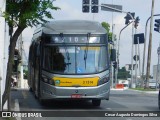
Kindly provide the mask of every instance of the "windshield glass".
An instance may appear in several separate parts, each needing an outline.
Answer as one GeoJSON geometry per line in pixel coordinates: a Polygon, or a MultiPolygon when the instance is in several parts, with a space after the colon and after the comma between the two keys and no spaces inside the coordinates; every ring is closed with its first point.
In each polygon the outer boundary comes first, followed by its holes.
{"type": "Polygon", "coordinates": [[[65,46],[60,46],[56,45],[58,46],[45,46],[44,48],[43,67],[45,69],[55,73],[72,74],[83,74],[100,72],[104,70],[108,67],[107,51],[107,47],[105,46],[68,46],[68,45],[64,47],[65,46]],[[84,56],[86,56],[86,59],[84,59],[84,56]]]}
{"type": "Polygon", "coordinates": [[[107,65],[107,56],[106,47],[103,46],[99,47],[91,47],[89,46],[88,48],[83,46],[82,47],[78,46],[80,47],[77,47],[76,51],[77,55],[76,54],[77,60],[77,73],[91,73],[100,72],[106,69],[107,65]],[[84,58],[84,54],[87,54],[86,61],[84,58]],[[87,49],[87,53],[84,52],[86,52],[85,50],[87,49]]]}

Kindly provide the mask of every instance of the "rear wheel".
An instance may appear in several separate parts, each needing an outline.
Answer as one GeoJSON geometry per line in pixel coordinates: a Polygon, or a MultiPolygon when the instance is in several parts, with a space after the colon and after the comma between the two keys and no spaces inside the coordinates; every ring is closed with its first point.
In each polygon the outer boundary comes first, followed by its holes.
{"type": "Polygon", "coordinates": [[[92,104],[95,106],[100,106],[101,102],[101,100],[97,99],[99,100],[92,100],[92,104]]]}

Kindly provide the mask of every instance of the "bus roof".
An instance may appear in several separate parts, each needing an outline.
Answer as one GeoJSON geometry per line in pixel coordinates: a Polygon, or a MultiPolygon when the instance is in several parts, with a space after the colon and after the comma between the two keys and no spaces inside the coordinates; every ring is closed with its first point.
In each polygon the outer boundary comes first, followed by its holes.
{"type": "Polygon", "coordinates": [[[42,29],[42,33],[49,34],[61,34],[59,33],[68,34],[85,34],[89,33],[94,34],[106,34],[106,30],[103,28],[99,22],[92,21],[82,20],[58,20],[60,21],[55,21],[49,22],[43,25],[42,29]]]}

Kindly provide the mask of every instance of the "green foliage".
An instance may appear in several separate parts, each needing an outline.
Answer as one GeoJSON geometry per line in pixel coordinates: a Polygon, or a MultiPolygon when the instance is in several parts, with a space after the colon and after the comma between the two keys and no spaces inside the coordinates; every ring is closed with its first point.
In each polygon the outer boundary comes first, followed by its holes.
{"type": "Polygon", "coordinates": [[[112,41],[112,32],[110,32],[110,27],[109,23],[103,22],[100,24],[105,28],[108,35],[108,40],[111,41],[112,41]]]}
{"type": "Polygon", "coordinates": [[[109,23],[103,22],[101,24],[106,30],[108,34],[110,30],[110,26],[109,23]]]}
{"type": "Polygon", "coordinates": [[[126,79],[131,77],[131,74],[130,76],[129,71],[126,71],[125,67],[122,67],[122,69],[119,69],[118,72],[118,77],[116,78],[121,79],[127,80],[126,79]]]}
{"type": "Polygon", "coordinates": [[[145,91],[156,91],[156,89],[152,89],[148,88],[146,89],[142,87],[139,87],[135,88],[130,88],[134,90],[145,91]]]}
{"type": "Polygon", "coordinates": [[[25,27],[30,26],[32,27],[42,23],[47,22],[47,19],[53,19],[52,15],[51,15],[50,11],[48,11],[49,9],[53,10],[57,10],[61,8],[55,7],[53,6],[52,1],[54,0],[6,0],[6,12],[4,14],[4,18],[5,16],[7,23],[8,21],[9,26],[18,26],[25,27]]]}

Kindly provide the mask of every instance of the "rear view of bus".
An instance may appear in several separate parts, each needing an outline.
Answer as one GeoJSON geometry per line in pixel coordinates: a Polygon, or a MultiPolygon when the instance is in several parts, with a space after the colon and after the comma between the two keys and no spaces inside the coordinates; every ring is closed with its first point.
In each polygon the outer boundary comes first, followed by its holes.
{"type": "Polygon", "coordinates": [[[38,98],[42,101],[53,99],[77,99],[92,100],[93,105],[100,106],[101,100],[104,99],[109,100],[110,86],[110,61],[108,49],[108,43],[106,31],[99,22],[76,20],[70,21],[56,21],[48,23],[37,29],[34,34],[32,43],[30,47],[29,64],[29,85],[31,89],[38,98]]]}

